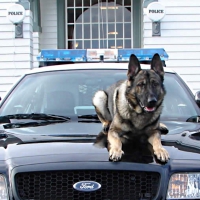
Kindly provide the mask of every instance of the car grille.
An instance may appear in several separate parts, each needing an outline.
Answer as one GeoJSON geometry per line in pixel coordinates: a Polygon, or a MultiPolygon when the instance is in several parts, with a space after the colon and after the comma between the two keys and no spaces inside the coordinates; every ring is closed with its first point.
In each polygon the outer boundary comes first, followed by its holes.
{"type": "Polygon", "coordinates": [[[93,170],[81,171],[58,171],[36,172],[16,173],[15,178],[16,190],[19,198],[22,200],[86,200],[90,199],[97,200],[115,200],[119,199],[121,200],[144,199],[153,199],[156,195],[158,190],[160,179],[160,174],[156,172],[149,172],[127,171],[93,170]],[[91,192],[84,192],[75,190],[73,187],[74,184],[80,181],[95,181],[101,184],[101,189],[91,192]]]}

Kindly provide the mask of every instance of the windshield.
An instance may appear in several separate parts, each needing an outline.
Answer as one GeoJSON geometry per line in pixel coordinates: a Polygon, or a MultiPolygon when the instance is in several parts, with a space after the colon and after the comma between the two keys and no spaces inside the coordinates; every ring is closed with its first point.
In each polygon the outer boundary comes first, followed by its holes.
{"type": "MultiPolygon", "coordinates": [[[[98,90],[106,89],[108,86],[117,81],[126,79],[127,70],[75,70],[71,71],[67,70],[68,71],[57,71],[33,74],[25,76],[21,82],[19,83],[6,100],[1,107],[0,112],[0,116],[22,113],[26,114],[37,113],[41,113],[59,115],[63,116],[94,115],[95,111],[92,105],[92,98],[95,92],[98,90]]],[[[162,119],[169,120],[182,120],[186,121],[189,117],[197,115],[197,111],[194,105],[195,103],[191,95],[187,90],[185,86],[177,75],[171,73],[165,73],[165,78],[164,83],[167,93],[163,105],[162,119]]]]}

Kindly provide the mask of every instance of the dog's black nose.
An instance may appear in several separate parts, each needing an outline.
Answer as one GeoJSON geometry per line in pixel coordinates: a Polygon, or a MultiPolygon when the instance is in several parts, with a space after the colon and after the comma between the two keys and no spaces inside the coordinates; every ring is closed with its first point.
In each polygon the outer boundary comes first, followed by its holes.
{"type": "Polygon", "coordinates": [[[157,101],[158,100],[154,97],[149,97],[148,100],[148,107],[154,107],[157,101]]]}

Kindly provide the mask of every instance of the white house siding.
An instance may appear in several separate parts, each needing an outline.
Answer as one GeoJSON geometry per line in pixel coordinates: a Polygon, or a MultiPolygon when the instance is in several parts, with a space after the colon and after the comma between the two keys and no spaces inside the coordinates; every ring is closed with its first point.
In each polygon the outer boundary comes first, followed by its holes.
{"type": "Polygon", "coordinates": [[[57,49],[57,9],[56,0],[40,0],[41,16],[41,20],[42,32],[40,36],[40,49],[57,49]]]}
{"type": "Polygon", "coordinates": [[[180,74],[182,78],[188,82],[188,84],[194,92],[200,90],[200,19],[200,0],[159,0],[166,8],[166,13],[165,17],[161,21],[161,37],[152,37],[152,23],[147,17],[144,9],[144,19],[143,17],[144,25],[144,29],[143,33],[144,39],[144,48],[164,48],[167,52],[169,56],[169,60],[166,62],[167,66],[173,68],[176,72],[180,74]]]}
{"type": "Polygon", "coordinates": [[[30,11],[26,11],[26,15],[23,26],[24,32],[24,38],[19,38],[15,39],[15,26],[7,19],[6,14],[6,9],[11,5],[17,1],[11,0],[13,1],[0,0],[0,97],[4,97],[5,93],[20,76],[26,71],[32,69],[32,53],[33,55],[32,48],[32,15],[30,11]]]}
{"type": "Polygon", "coordinates": [[[39,67],[39,62],[37,61],[37,57],[40,51],[40,33],[38,32],[33,32],[33,68],[35,68],[39,67]]]}

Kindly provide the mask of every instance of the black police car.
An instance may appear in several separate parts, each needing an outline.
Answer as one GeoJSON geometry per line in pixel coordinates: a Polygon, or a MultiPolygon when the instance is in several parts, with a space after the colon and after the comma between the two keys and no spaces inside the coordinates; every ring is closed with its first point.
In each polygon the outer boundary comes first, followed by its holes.
{"type": "MultiPolygon", "coordinates": [[[[98,148],[93,145],[96,137],[102,128],[92,105],[92,96],[97,90],[105,88],[118,80],[126,78],[127,68],[127,62],[118,63],[104,62],[97,63],[81,62],[81,58],[77,58],[79,63],[44,67],[33,70],[23,76],[12,88],[1,102],[0,109],[0,199],[21,200],[84,200],[89,199],[104,200],[175,199],[200,199],[200,108],[200,92],[194,95],[180,77],[174,72],[166,67],[164,82],[167,92],[163,105],[161,120],[169,128],[169,133],[162,136],[162,143],[170,155],[170,160],[166,163],[159,162],[154,156],[150,145],[137,142],[125,150],[125,154],[120,162],[110,162],[107,148],[98,148]]],[[[45,61],[45,56],[41,59],[45,61]]]]}

